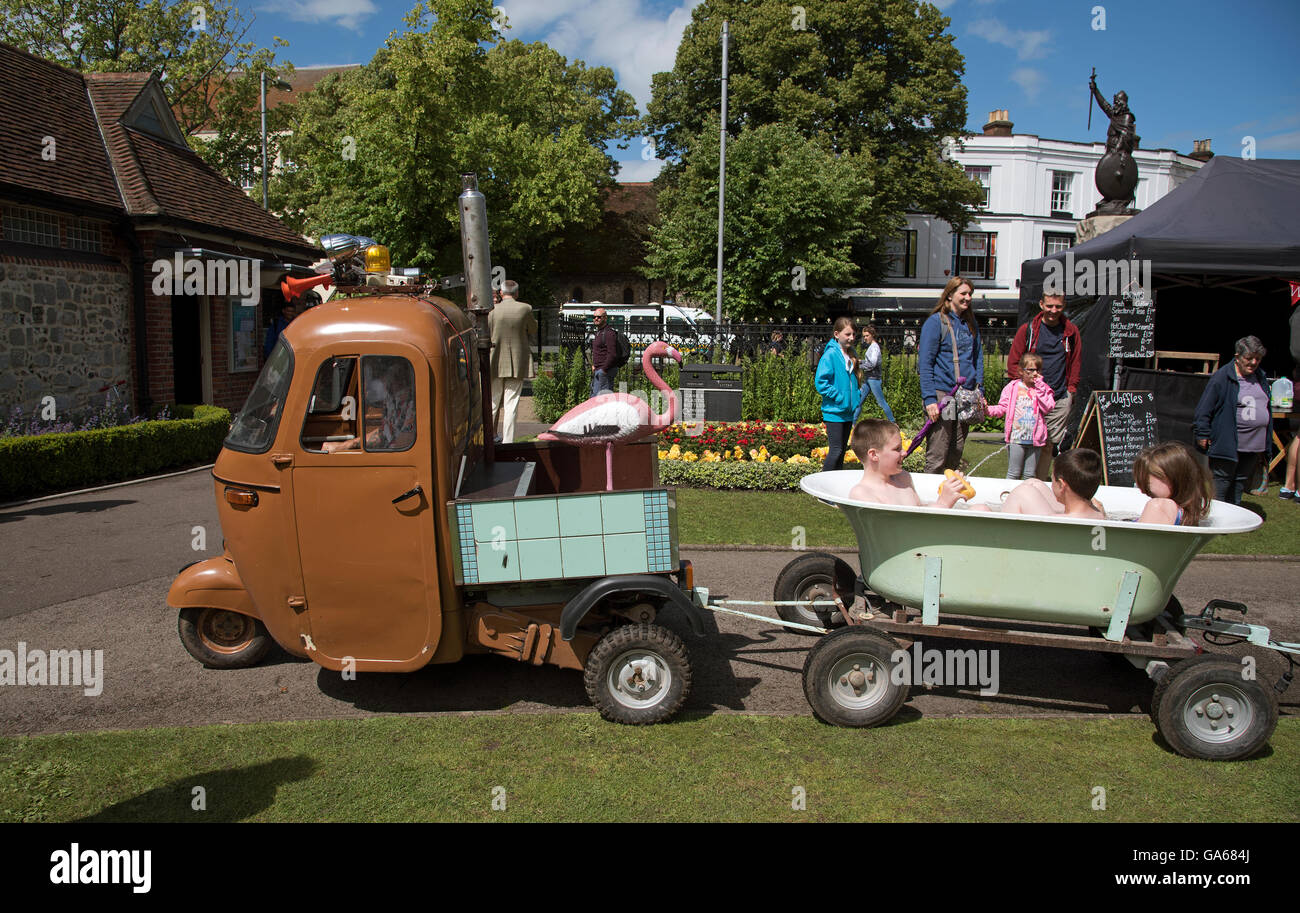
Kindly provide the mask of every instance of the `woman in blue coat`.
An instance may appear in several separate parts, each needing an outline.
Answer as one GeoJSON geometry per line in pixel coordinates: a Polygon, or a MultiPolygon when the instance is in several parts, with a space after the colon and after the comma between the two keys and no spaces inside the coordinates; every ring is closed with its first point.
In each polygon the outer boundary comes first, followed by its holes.
{"type": "Polygon", "coordinates": [[[862,398],[856,374],[857,362],[852,350],[856,332],[851,318],[842,315],[834,323],[832,339],[827,342],[816,371],[815,388],[822,398],[822,416],[826,426],[828,441],[828,451],[823,467],[824,471],[841,469],[847,445],[862,398]]]}
{"type": "Polygon", "coordinates": [[[1199,449],[1207,453],[1214,482],[1216,500],[1239,504],[1259,460],[1267,453],[1272,431],[1270,405],[1271,385],[1259,365],[1266,352],[1260,340],[1253,335],[1236,341],[1233,362],[1219,369],[1211,378],[1196,408],[1193,430],[1199,449]]]}
{"type": "Polygon", "coordinates": [[[974,286],[962,277],[953,277],[948,282],[934,309],[922,326],[918,349],[918,370],[923,401],[927,416],[933,423],[926,439],[925,469],[926,473],[940,473],[946,469],[958,469],[961,460],[969,423],[960,421],[956,411],[956,402],[949,394],[961,376],[965,378],[964,387],[982,393],[983,367],[983,352],[971,303],[974,286]]]}

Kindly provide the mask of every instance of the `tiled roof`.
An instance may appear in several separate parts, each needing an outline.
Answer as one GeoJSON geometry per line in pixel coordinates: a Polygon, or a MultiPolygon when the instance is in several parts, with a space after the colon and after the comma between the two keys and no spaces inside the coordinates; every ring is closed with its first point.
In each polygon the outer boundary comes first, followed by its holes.
{"type": "Polygon", "coordinates": [[[6,45],[0,45],[0,144],[0,185],[12,185],[74,202],[121,208],[102,138],[91,109],[81,75],[6,45]],[[49,147],[44,137],[53,137],[53,159],[42,159],[42,150],[49,147]]]}
{"type": "Polygon", "coordinates": [[[0,184],[51,194],[66,201],[91,203],[111,207],[132,216],[172,220],[296,249],[305,255],[314,248],[206,163],[188,147],[120,122],[154,78],[148,74],[105,73],[80,74],[0,43],[0,99],[32,98],[41,101],[26,108],[8,103],[0,106],[0,184]],[[56,159],[48,162],[41,159],[42,136],[56,137],[56,159]]]}

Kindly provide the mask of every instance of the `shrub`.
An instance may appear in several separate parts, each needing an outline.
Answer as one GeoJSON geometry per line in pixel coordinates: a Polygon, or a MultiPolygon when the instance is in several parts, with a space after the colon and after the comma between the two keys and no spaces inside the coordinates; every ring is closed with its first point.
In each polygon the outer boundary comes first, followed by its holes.
{"type": "Polygon", "coordinates": [[[134,424],[87,431],[0,438],[0,501],[130,479],[178,466],[214,460],[230,427],[231,415],[227,410],[210,406],[195,406],[193,418],[164,421],[144,421],[134,424]]]}

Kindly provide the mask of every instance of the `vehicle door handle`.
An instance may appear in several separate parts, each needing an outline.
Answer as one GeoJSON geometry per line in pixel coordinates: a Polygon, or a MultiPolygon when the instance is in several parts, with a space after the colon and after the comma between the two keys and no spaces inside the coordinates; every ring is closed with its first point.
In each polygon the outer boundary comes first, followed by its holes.
{"type": "Polygon", "coordinates": [[[271,459],[274,465],[279,466],[283,466],[291,464],[293,460],[292,454],[284,453],[275,453],[277,454],[272,454],[271,459]]]}
{"type": "Polygon", "coordinates": [[[395,505],[402,501],[414,496],[422,493],[422,487],[418,483],[415,487],[393,499],[391,503],[395,505]]]}

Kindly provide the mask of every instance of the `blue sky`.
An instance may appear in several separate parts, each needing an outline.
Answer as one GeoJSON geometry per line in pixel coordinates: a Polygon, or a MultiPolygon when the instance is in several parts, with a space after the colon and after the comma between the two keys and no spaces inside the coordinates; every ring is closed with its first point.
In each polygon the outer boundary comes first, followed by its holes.
{"type": "MultiPolygon", "coordinates": [[[[1257,158],[1300,158],[1300,4],[1294,0],[1111,0],[943,0],[936,4],[953,20],[949,29],[966,61],[969,129],[978,133],[991,110],[1007,108],[1018,132],[1071,141],[1105,140],[1105,119],[1095,110],[1089,133],[1087,75],[1095,65],[1100,88],[1108,99],[1121,88],[1128,93],[1144,148],[1168,148],[1190,153],[1193,139],[1210,138],[1216,155],[1240,155],[1251,137],[1257,158]]],[[[612,67],[644,111],[651,73],[669,69],[695,0],[503,0],[512,27],[506,37],[546,42],[569,58],[612,67]]],[[[239,0],[240,10],[257,18],[248,37],[265,45],[276,35],[291,42],[282,55],[297,66],[365,63],[401,23],[415,0],[239,0]]],[[[619,180],[648,180],[659,170],[657,161],[642,161],[638,145],[613,154],[625,163],[619,180]]],[[[819,0],[799,0],[812,23],[819,0]]]]}

